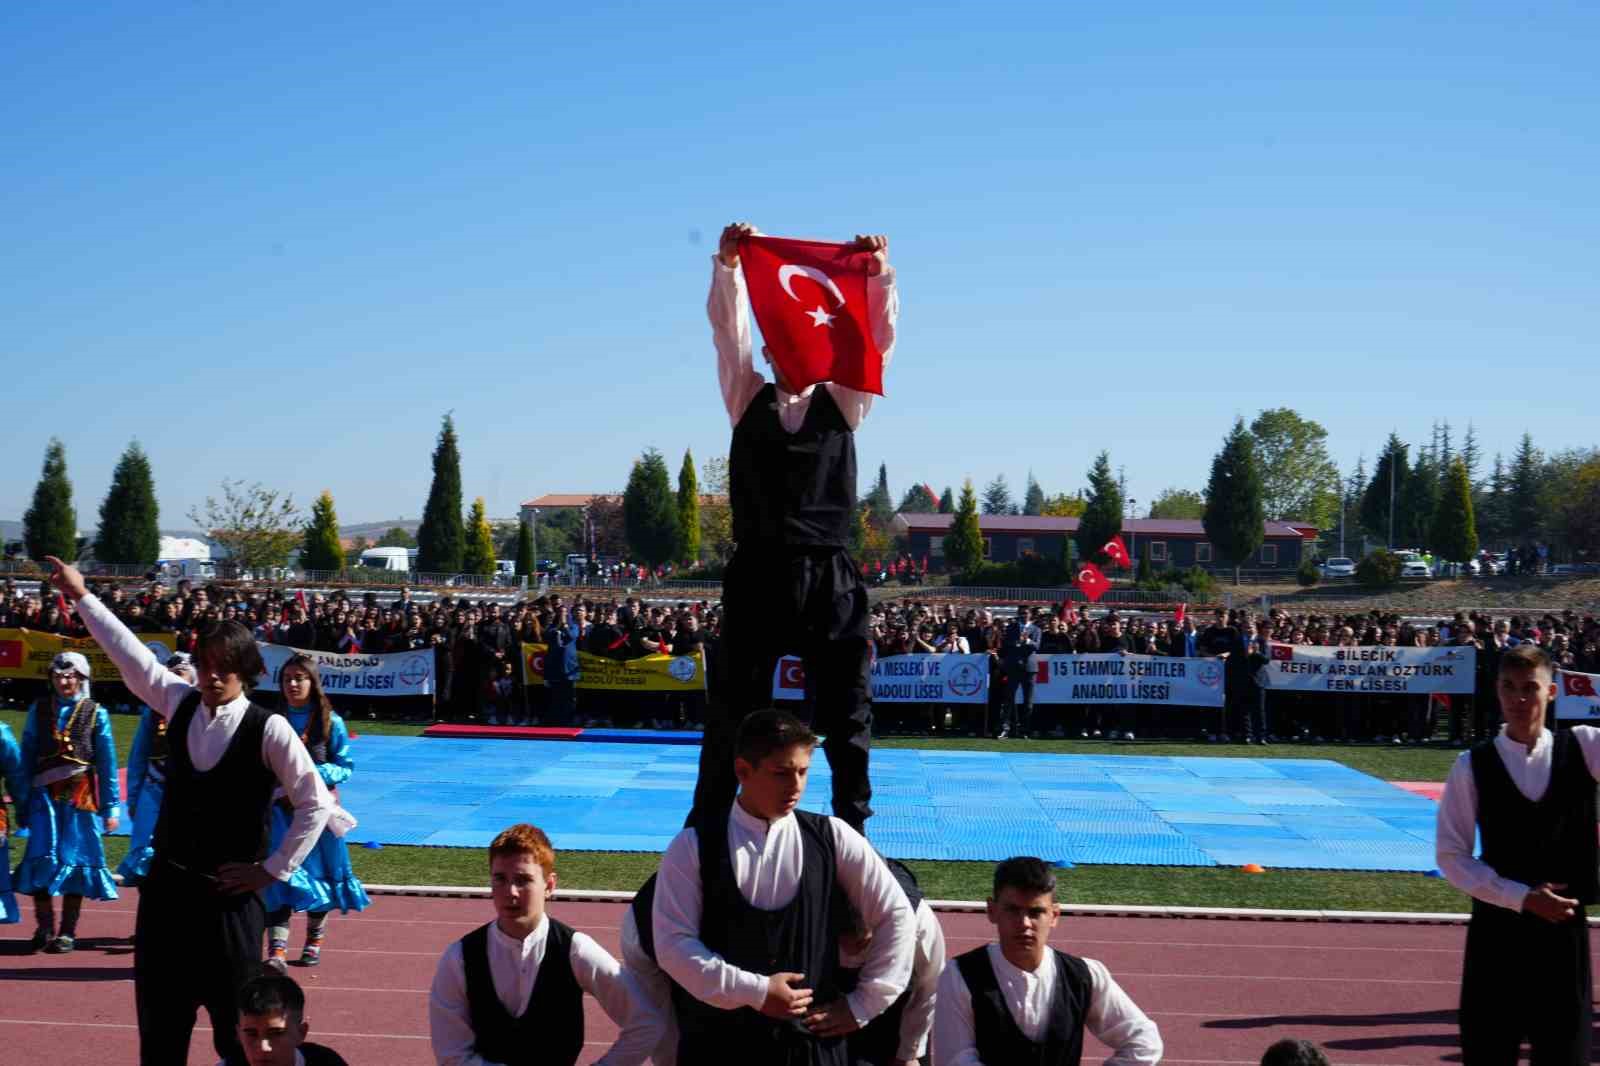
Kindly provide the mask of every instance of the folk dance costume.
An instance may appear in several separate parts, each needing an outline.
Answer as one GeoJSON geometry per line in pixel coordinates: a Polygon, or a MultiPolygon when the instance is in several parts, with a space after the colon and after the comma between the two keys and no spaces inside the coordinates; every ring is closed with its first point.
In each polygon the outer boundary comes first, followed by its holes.
{"type": "MultiPolygon", "coordinates": [[[[887,1066],[892,1063],[920,1059],[928,1053],[929,1037],[932,1029],[938,984],[947,959],[944,938],[936,915],[928,905],[912,872],[898,860],[883,858],[885,864],[904,893],[913,912],[914,940],[911,974],[908,985],[899,998],[878,1017],[847,1037],[850,1066],[887,1066]]],[[[841,985],[847,992],[855,987],[866,957],[841,952],[841,985]]]]}
{"type": "Polygon", "coordinates": [[[662,1022],[659,1038],[650,1055],[650,1061],[656,1066],[676,1066],[679,1036],[672,998],[672,983],[657,961],[653,932],[653,913],[657,874],[652,874],[637,892],[623,918],[619,933],[622,965],[633,977],[642,995],[656,1011],[662,1022]]]}
{"type": "MultiPolygon", "coordinates": [[[[871,722],[866,589],[847,549],[857,517],[855,431],[872,407],[873,395],[827,381],[793,395],[770,383],[754,368],[744,275],[715,257],[708,304],[722,392],[733,428],[728,477],[735,549],[724,576],[722,635],[712,672],[719,694],[708,706],[693,810],[720,813],[736,795],[732,748],[740,721],[753,711],[771,706],[775,664],[785,653],[802,656],[832,777],[834,813],[861,833],[871,812],[868,768],[871,722]]],[[[898,308],[893,269],[866,280],[872,330],[885,367],[891,359],[898,308]]]]}
{"type": "MultiPolygon", "coordinates": [[[[325,828],[301,867],[286,881],[275,882],[262,893],[271,928],[269,959],[284,959],[287,949],[287,926],[290,912],[309,912],[306,944],[299,962],[307,966],[319,965],[327,913],[335,908],[345,913],[367,909],[371,901],[351,865],[346,843],[334,828],[325,828]]],[[[350,777],[354,767],[348,730],[339,714],[329,713],[328,737],[317,736],[321,718],[308,708],[288,708],[282,712],[308,749],[323,783],[337,800],[336,788],[350,777]]],[[[273,804],[271,846],[275,850],[289,832],[293,810],[280,798],[273,804]]]]}
{"type": "Polygon", "coordinates": [[[218,890],[218,869],[227,863],[259,863],[269,876],[282,881],[300,867],[335,807],[306,749],[284,719],[240,696],[214,709],[201,705],[200,691],[167,670],[97,597],[85,594],[78,602],[79,615],[135,696],[168,720],[165,792],[154,835],[155,854],[140,893],[135,931],[135,994],[142,1063],[154,1066],[186,1061],[197,1010],[203,1005],[209,1015],[215,1048],[223,1059],[243,1057],[238,1042],[235,991],[260,963],[264,922],[262,902],[257,893],[226,894],[218,890]],[[269,811],[277,787],[291,798],[296,813],[279,848],[269,854],[269,811]]]}
{"type": "MultiPolygon", "coordinates": [[[[0,722],[0,781],[21,812],[27,789],[20,747],[10,727],[0,722]]],[[[0,799],[0,924],[14,924],[21,920],[12,883],[9,846],[11,823],[6,803],[0,799]]]]}
{"type": "Polygon", "coordinates": [[[1006,959],[999,945],[991,943],[956,957],[945,969],[938,986],[933,1066],[1011,1066],[1024,1063],[1042,1066],[1075,1066],[1082,1061],[1084,1028],[1114,1051],[1105,1066],[1132,1066],[1159,1063],[1164,1049],[1157,1027],[1124,992],[1101,963],[1046,947],[1041,965],[1034,971],[1021,970],[1006,959]]]}
{"type": "Polygon", "coordinates": [[[440,960],[430,990],[428,1009],[433,1054],[440,1066],[570,1066],[578,1061],[585,1044],[584,992],[594,997],[621,1032],[612,1047],[597,1061],[600,1066],[632,1066],[646,1061],[659,1036],[660,1018],[644,999],[630,974],[594,940],[545,914],[531,933],[521,941],[503,932],[495,921],[480,927],[447,948],[440,960]]]}
{"type": "Polygon", "coordinates": [[[1498,1066],[1517,1062],[1523,1039],[1531,1045],[1533,1062],[1543,1066],[1589,1063],[1592,1037],[1590,935],[1584,907],[1597,899],[1596,783],[1600,778],[1600,728],[1580,725],[1555,733],[1543,729],[1531,750],[1503,733],[1461,754],[1448,775],[1437,816],[1435,857],[1449,882],[1474,898],[1464,954],[1460,1007],[1460,1033],[1464,1066],[1498,1066]],[[1567,886],[1558,894],[1579,901],[1572,918],[1556,924],[1523,910],[1530,890],[1545,883],[1567,886]],[[1474,831],[1482,836],[1482,856],[1473,857],[1474,831]]]}
{"type": "Polygon", "coordinates": [[[148,874],[154,854],[154,834],[164,795],[167,757],[167,720],[146,706],[131,746],[126,778],[126,807],[131,820],[129,850],[117,869],[125,886],[137,887],[148,874]]]}
{"type": "Polygon", "coordinates": [[[102,839],[104,820],[118,815],[119,791],[115,749],[108,713],[84,694],[66,701],[53,692],[36,702],[27,719],[21,745],[21,761],[32,777],[22,818],[30,832],[25,853],[14,874],[14,891],[37,896],[79,896],[102,901],[118,899],[116,883],[106,863],[102,839]]]}
{"type": "Polygon", "coordinates": [[[816,1037],[800,1020],[777,1021],[760,1013],[772,973],[803,973],[817,1008],[843,997],[859,1025],[870,1022],[898,999],[909,981],[912,952],[912,915],[904,892],[866,841],[843,821],[796,810],[768,823],[735,803],[681,831],[669,846],[658,876],[652,918],[652,937],[660,968],[676,983],[673,992],[680,1035],[677,1061],[687,1064],[736,1060],[783,1066],[843,1066],[850,1061],[846,1039],[816,1037]],[[847,900],[874,934],[853,990],[845,993],[839,965],[838,931],[844,923],[840,908],[847,900]]]}

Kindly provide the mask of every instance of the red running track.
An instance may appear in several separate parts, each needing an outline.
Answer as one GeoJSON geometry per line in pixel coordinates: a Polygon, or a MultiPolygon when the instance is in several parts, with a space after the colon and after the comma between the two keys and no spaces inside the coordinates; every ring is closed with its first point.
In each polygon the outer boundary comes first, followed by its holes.
{"type": "MultiPolygon", "coordinates": [[[[1335,1063],[1398,1066],[1458,1061],[1455,1009],[1464,926],[1179,919],[1067,917],[1056,930],[1055,946],[1101,960],[1162,1029],[1168,1062],[1180,1066],[1255,1066],[1264,1047],[1287,1035],[1324,1044],[1335,1063]]],[[[436,959],[447,944],[490,916],[486,901],[382,896],[363,915],[333,916],[322,967],[290,970],[308,991],[311,1030],[354,1064],[399,1066],[432,1062],[427,1036],[426,997],[436,959]]],[[[135,892],[116,903],[85,906],[78,952],[67,956],[23,955],[32,923],[0,927],[0,1056],[5,1063],[49,1062],[53,1066],[136,1061],[131,945],[135,892]]],[[[552,910],[617,955],[621,904],[558,902],[552,910]]],[[[988,926],[981,914],[940,915],[952,956],[986,941],[988,926]]],[[[593,1062],[616,1030],[586,996],[589,1045],[581,1062],[593,1062]]],[[[189,1063],[214,1063],[202,1013],[189,1063]]],[[[1098,1062],[1105,1054],[1092,1040],[1086,1062],[1098,1062]]]]}

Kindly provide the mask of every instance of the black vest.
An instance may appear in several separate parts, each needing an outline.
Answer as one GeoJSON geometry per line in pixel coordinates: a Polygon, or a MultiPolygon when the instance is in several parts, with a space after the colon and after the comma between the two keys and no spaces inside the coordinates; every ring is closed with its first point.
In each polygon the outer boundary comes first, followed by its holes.
{"type": "Polygon", "coordinates": [[[517,1018],[507,1012],[495,990],[488,959],[489,924],[480,927],[461,939],[470,1020],[474,1033],[474,1052],[487,1061],[512,1066],[572,1066],[583,1050],[585,1032],[581,989],[573,973],[570,956],[573,929],[547,916],[548,928],[545,952],[524,1012],[517,1018]]]}
{"type": "MultiPolygon", "coordinates": [[[[796,972],[804,974],[815,1004],[826,1004],[841,995],[837,977],[838,948],[833,903],[838,868],[832,833],[826,817],[795,810],[804,850],[800,883],[794,899],[784,908],[769,912],[752,906],[738,889],[727,844],[729,807],[721,807],[715,815],[703,815],[696,820],[703,904],[700,938],[707,948],[731,964],[756,973],[796,972]]],[[[750,1008],[725,1011],[703,1003],[675,984],[672,991],[680,1028],[679,1061],[687,1064],[734,1061],[780,1066],[844,1066],[848,1061],[844,1038],[816,1039],[800,1021],[776,1021],[750,1008]]]]}
{"type": "Polygon", "coordinates": [[[170,752],[170,747],[167,736],[169,725],[168,721],[152,710],[149,713],[151,717],[151,726],[146,758],[146,776],[158,782],[164,782],[166,774],[166,762],[170,752]]]}
{"type": "Polygon", "coordinates": [[[848,544],[856,512],[857,463],[853,433],[826,386],[815,387],[802,426],[795,434],[786,433],[778,417],[776,388],[769,383],[754,397],[733,431],[729,460],[729,484],[734,539],[740,547],[841,548],[848,544]]]}
{"type": "Polygon", "coordinates": [[[1547,882],[1567,884],[1562,894],[1587,905],[1597,903],[1597,870],[1600,860],[1596,831],[1596,782],[1587,767],[1579,742],[1568,729],[1553,733],[1550,782],[1543,796],[1536,801],[1525,798],[1512,780],[1492,740],[1474,746],[1470,758],[1478,799],[1477,825],[1482,838],[1482,859],[1502,877],[1532,886],[1547,882]]]}
{"type": "MultiPolygon", "coordinates": [[[[307,1066],[348,1066],[345,1060],[329,1047],[308,1042],[300,1045],[298,1049],[307,1066]]],[[[242,1055],[225,1060],[227,1066],[248,1066],[242,1055]]]]}
{"type": "Polygon", "coordinates": [[[1028,1040],[1012,1017],[988,956],[987,945],[957,956],[956,963],[971,995],[976,1047],[979,1058],[986,1063],[1004,1063],[1008,1066],[1076,1066],[1081,1061],[1084,1021],[1088,1012],[1092,988],[1088,968],[1082,959],[1054,950],[1056,979],[1055,1004],[1041,1043],[1028,1040]]]}
{"type": "Polygon", "coordinates": [[[641,948],[652,961],[657,961],[653,935],[653,904],[657,880],[657,874],[652,874],[637,892],[631,906],[641,948]]]}
{"type": "MultiPolygon", "coordinates": [[[[884,1066],[898,1058],[901,1027],[905,1006],[910,994],[909,987],[882,1013],[847,1038],[852,1066],[884,1066]]],[[[905,894],[914,917],[924,898],[914,874],[899,860],[883,857],[884,862],[905,894]]],[[[860,970],[856,968],[840,968],[840,988],[847,994],[855,989],[859,980],[860,970]]]]}
{"type": "Polygon", "coordinates": [[[51,696],[37,701],[34,709],[37,750],[35,766],[27,769],[29,773],[39,773],[68,764],[93,765],[93,760],[98,704],[87,698],[78,698],[65,724],[66,734],[61,745],[57,740],[59,709],[57,701],[51,696]]]}
{"type": "Polygon", "coordinates": [[[184,700],[169,722],[165,793],[154,836],[155,856],[193,873],[212,874],[220,865],[231,862],[258,863],[267,857],[270,839],[269,812],[277,779],[262,759],[262,751],[266,722],[274,713],[250,702],[220,761],[206,772],[196,770],[187,747],[190,722],[200,710],[200,693],[194,692],[184,700]]]}

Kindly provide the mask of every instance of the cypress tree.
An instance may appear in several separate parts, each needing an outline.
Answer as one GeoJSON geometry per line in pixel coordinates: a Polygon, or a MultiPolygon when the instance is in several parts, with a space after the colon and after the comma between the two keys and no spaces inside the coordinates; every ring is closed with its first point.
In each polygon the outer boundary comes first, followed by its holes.
{"type": "Polygon", "coordinates": [[[300,565],[305,570],[338,572],[344,569],[345,557],[338,531],[338,521],[331,492],[324,490],[313,504],[301,546],[300,565]]]}
{"type": "Polygon", "coordinates": [[[47,447],[39,480],[34,491],[32,504],[23,516],[24,540],[29,558],[40,561],[48,554],[72,563],[77,557],[77,520],[71,497],[71,484],[68,478],[63,444],[53,437],[47,447]]]}
{"type": "Polygon", "coordinates": [[[1102,451],[1096,458],[1088,474],[1089,486],[1089,497],[1074,538],[1079,558],[1103,565],[1107,560],[1102,548],[1114,537],[1120,534],[1123,523],[1124,501],[1120,485],[1111,472],[1108,452],[1102,451]]]}
{"type": "Polygon", "coordinates": [[[956,507],[953,493],[951,487],[946,486],[939,498],[937,510],[942,514],[953,513],[956,507]]]}
{"type": "Polygon", "coordinates": [[[1534,445],[1530,434],[1524,432],[1510,466],[1506,505],[1507,533],[1511,539],[1525,543],[1533,541],[1541,533],[1543,522],[1541,502],[1544,468],[1544,456],[1534,445]]]}
{"type": "Polygon", "coordinates": [[[160,546],[158,509],[150,463],[136,440],[128,446],[115,467],[110,488],[100,507],[100,518],[95,547],[95,558],[104,563],[150,565],[158,561],[160,546]]]}
{"type": "Polygon", "coordinates": [[[495,572],[496,557],[492,529],[486,517],[484,497],[476,497],[473,503],[465,524],[466,538],[461,569],[462,573],[488,576],[495,572]]]}
{"type": "Polygon", "coordinates": [[[532,525],[525,521],[519,523],[515,562],[515,574],[520,577],[532,577],[535,573],[534,547],[532,525]]]}
{"type": "Polygon", "coordinates": [[[1042,514],[1047,499],[1042,489],[1030,471],[1027,483],[1022,511],[1023,515],[1037,516],[1042,514]]]}
{"type": "Polygon", "coordinates": [[[979,522],[977,495],[971,480],[967,479],[964,483],[955,519],[943,542],[944,556],[950,573],[959,573],[971,571],[983,561],[983,539],[979,522]]]}
{"type": "Polygon", "coordinates": [[[892,520],[894,512],[894,503],[889,487],[885,462],[881,462],[876,483],[864,502],[870,510],[873,523],[880,529],[886,529],[892,520]]]}
{"type": "Polygon", "coordinates": [[[1240,417],[1213,460],[1206,496],[1206,509],[1203,522],[1207,537],[1223,560],[1233,565],[1237,585],[1241,566],[1261,545],[1264,538],[1264,511],[1261,476],[1255,456],[1253,439],[1240,417]]]}
{"type": "Polygon", "coordinates": [[[691,452],[686,450],[680,470],[677,490],[678,544],[681,560],[691,565],[699,561],[701,539],[699,487],[691,452]]]}
{"type": "Polygon", "coordinates": [[[646,450],[634,464],[623,496],[624,526],[629,547],[634,554],[651,567],[673,560],[678,547],[678,512],[667,469],[660,453],[653,448],[646,450]]]}
{"type": "Polygon", "coordinates": [[[421,572],[452,574],[462,572],[465,553],[465,533],[462,517],[462,495],[459,448],[452,416],[447,413],[443,418],[432,459],[433,479],[417,535],[418,547],[417,568],[421,572]]]}
{"type": "Polygon", "coordinates": [[[1464,459],[1459,454],[1451,463],[1446,475],[1446,485],[1434,513],[1429,546],[1432,551],[1445,560],[1453,562],[1465,562],[1475,556],[1479,547],[1473,508],[1470,480],[1464,459]]]}

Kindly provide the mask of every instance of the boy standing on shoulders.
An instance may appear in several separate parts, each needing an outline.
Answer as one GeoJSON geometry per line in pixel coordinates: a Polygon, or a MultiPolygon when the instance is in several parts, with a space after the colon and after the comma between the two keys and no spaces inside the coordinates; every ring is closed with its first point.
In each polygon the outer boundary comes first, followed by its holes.
{"type": "Polygon", "coordinates": [[[1084,1028],[1114,1050],[1105,1066],[1130,1066],[1159,1063],[1164,1049],[1157,1027],[1124,992],[1101,963],[1050,949],[1048,939],[1061,914],[1055,898],[1056,880],[1048,864],[1035,857],[1016,857],[1001,862],[994,872],[994,894],[988,901],[988,918],[997,928],[998,940],[956,957],[945,969],[939,985],[934,1040],[934,1066],[1006,1066],[1023,1062],[1068,1066],[1081,1062],[1084,1028]]]}
{"type": "Polygon", "coordinates": [[[1531,1043],[1533,1061],[1545,1066],[1589,1063],[1592,1037],[1590,938],[1584,907],[1597,897],[1596,781],[1600,778],[1600,729],[1583,725],[1553,733],[1546,728],[1546,713],[1556,694],[1552,661],[1539,645],[1528,641],[1505,649],[1498,664],[1497,694],[1504,725],[1498,737],[1481,742],[1457,759],[1446,781],[1436,818],[1436,858],[1448,881],[1474,898],[1464,955],[1460,1007],[1460,1032],[1464,1066],[1509,1066],[1517,1062],[1524,1037],[1531,1043]],[[1482,837],[1482,856],[1473,857],[1475,830],[1482,837]]]}
{"type": "Polygon", "coordinates": [[[652,919],[653,942],[660,968],[671,978],[680,1037],[678,1061],[684,1065],[724,1061],[734,1048],[744,1061],[772,1066],[844,1066],[848,1061],[847,1037],[886,1010],[905,991],[911,972],[914,926],[907,896],[867,841],[844,821],[798,810],[817,738],[804,723],[785,713],[764,709],[746,717],[738,728],[734,768],[740,790],[734,803],[700,811],[670,844],[657,878],[652,919]],[[853,908],[872,935],[853,990],[845,994],[839,966],[839,931],[850,925],[845,908],[853,908]]]}
{"type": "Polygon", "coordinates": [[[599,1062],[603,1066],[634,1066],[645,1061],[657,1040],[661,1022],[628,973],[590,937],[547,915],[546,902],[556,889],[555,853],[545,833],[533,825],[517,824],[501,832],[489,846],[489,865],[496,918],[447,948],[437,967],[428,1001],[432,1050],[440,1066],[572,1066],[584,1048],[583,993],[593,995],[622,1032],[599,1062]]]}

